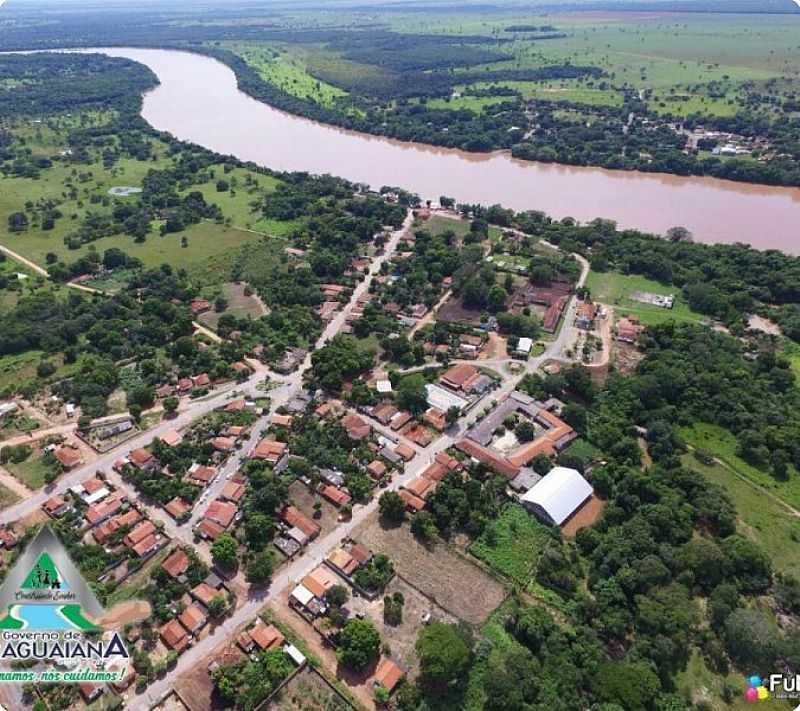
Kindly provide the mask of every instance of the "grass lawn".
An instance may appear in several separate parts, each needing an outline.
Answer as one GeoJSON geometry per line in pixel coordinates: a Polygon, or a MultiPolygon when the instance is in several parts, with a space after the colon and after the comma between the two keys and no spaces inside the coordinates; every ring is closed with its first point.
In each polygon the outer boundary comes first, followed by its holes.
{"type": "Polygon", "coordinates": [[[496,536],[495,544],[491,546],[486,532],[470,546],[470,552],[495,570],[522,585],[526,585],[530,579],[541,555],[550,540],[550,534],[547,528],[541,524],[521,506],[511,505],[506,507],[493,526],[496,536]]]}
{"type": "MultiPolygon", "coordinates": [[[[789,475],[786,481],[781,481],[747,463],[736,455],[737,445],[735,437],[728,431],[714,425],[702,423],[687,427],[682,427],[679,431],[682,438],[689,444],[697,448],[702,449],[716,457],[741,476],[762,487],[791,506],[800,509],[800,474],[793,466],[789,465],[789,475]]],[[[755,498],[759,495],[754,493],[755,498]]]]}
{"type": "Polygon", "coordinates": [[[55,380],[67,377],[80,367],[78,363],[64,365],[62,355],[47,355],[41,351],[28,351],[20,354],[8,355],[0,357],[0,390],[11,385],[18,386],[37,377],[37,366],[43,358],[49,360],[57,367],[57,371],[51,378],[55,380]]]}
{"type": "Polygon", "coordinates": [[[710,466],[704,465],[689,453],[682,458],[684,465],[701,473],[710,480],[720,485],[730,496],[736,507],[739,519],[738,526],[739,532],[758,543],[763,547],[779,570],[800,576],[800,545],[790,545],[790,541],[800,542],[800,520],[779,503],[762,495],[748,483],[737,476],[728,468],[716,463],[710,466]]]}
{"type": "Polygon", "coordinates": [[[619,272],[600,272],[590,271],[587,281],[593,299],[607,305],[615,307],[617,317],[628,315],[636,316],[644,325],[655,325],[671,320],[698,323],[706,321],[706,317],[691,310],[683,299],[679,288],[665,285],[638,275],[626,275],[619,272]],[[631,297],[634,292],[645,292],[663,295],[675,295],[675,303],[673,309],[666,309],[653,305],[639,302],[631,297]]]}
{"type": "Polygon", "coordinates": [[[579,438],[570,443],[564,453],[578,457],[586,462],[588,462],[599,456],[600,452],[593,444],[582,438],[579,438]]]}
{"type": "Polygon", "coordinates": [[[8,507],[14,504],[19,501],[19,497],[13,492],[5,486],[0,485],[0,508],[8,507]]]}
{"type": "Polygon", "coordinates": [[[40,453],[34,452],[26,461],[19,463],[15,463],[9,462],[3,465],[6,470],[32,490],[36,490],[44,486],[45,482],[45,476],[52,470],[52,466],[46,463],[40,453]]]}

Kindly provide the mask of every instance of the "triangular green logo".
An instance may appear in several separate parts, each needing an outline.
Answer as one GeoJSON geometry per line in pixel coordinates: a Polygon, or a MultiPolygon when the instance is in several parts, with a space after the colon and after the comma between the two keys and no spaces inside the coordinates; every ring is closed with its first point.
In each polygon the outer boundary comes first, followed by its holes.
{"type": "Polygon", "coordinates": [[[23,589],[32,589],[41,590],[45,589],[56,590],[62,590],[67,588],[66,581],[63,580],[50,556],[47,552],[43,552],[39,557],[35,565],[30,571],[20,587],[23,589]]]}

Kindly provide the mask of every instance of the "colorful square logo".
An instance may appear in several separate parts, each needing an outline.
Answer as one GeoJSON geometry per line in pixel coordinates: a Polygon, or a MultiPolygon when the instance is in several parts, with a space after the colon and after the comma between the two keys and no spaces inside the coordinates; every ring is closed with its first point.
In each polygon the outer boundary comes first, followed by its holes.
{"type": "Polygon", "coordinates": [[[755,675],[748,677],[748,687],[745,692],[745,699],[749,702],[753,702],[767,700],[769,697],[769,693],[766,687],[763,685],[761,677],[755,675]]]}

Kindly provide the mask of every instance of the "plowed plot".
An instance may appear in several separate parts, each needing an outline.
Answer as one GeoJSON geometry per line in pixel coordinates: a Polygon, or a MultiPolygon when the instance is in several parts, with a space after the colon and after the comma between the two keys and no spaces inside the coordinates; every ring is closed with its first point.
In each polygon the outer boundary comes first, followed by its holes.
{"type": "Polygon", "coordinates": [[[407,525],[395,528],[383,528],[376,512],[353,534],[353,538],[365,544],[375,553],[384,553],[392,559],[396,569],[401,576],[448,612],[471,624],[481,625],[505,597],[506,592],[503,586],[480,569],[452,552],[443,543],[427,547],[417,541],[407,525]]]}

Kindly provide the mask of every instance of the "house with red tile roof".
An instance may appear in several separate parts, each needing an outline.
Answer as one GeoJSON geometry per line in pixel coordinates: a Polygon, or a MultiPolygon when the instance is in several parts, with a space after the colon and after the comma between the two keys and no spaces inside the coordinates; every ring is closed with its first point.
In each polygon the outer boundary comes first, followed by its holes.
{"type": "Polygon", "coordinates": [[[132,450],[128,456],[128,459],[131,465],[141,470],[150,468],[157,465],[157,461],[152,453],[145,449],[141,448],[132,450]]]}
{"type": "Polygon", "coordinates": [[[367,467],[367,471],[374,480],[379,480],[386,474],[387,470],[386,465],[382,461],[378,460],[373,460],[367,467]]]}
{"type": "Polygon", "coordinates": [[[430,407],[424,414],[423,419],[426,423],[431,425],[435,429],[440,432],[444,431],[447,427],[447,421],[445,413],[437,407],[430,407]]]}
{"type": "Polygon", "coordinates": [[[406,462],[411,461],[414,457],[416,453],[414,449],[410,446],[404,443],[401,443],[396,446],[394,450],[396,454],[402,458],[406,462]]]}
{"type": "Polygon", "coordinates": [[[194,387],[207,387],[211,385],[211,380],[207,373],[203,373],[192,377],[192,380],[194,387]]]}
{"type": "Polygon", "coordinates": [[[218,473],[215,468],[195,463],[188,471],[186,478],[188,482],[196,486],[204,487],[209,485],[216,477],[218,473]]]}
{"type": "Polygon", "coordinates": [[[204,518],[214,522],[226,530],[230,526],[238,512],[238,507],[231,503],[225,501],[215,500],[210,503],[206,512],[204,518]]]}
{"type": "Polygon", "coordinates": [[[341,507],[349,504],[351,500],[351,496],[345,492],[331,485],[326,485],[321,489],[320,493],[324,498],[332,503],[337,507],[341,507]]]}
{"type": "Polygon", "coordinates": [[[189,638],[186,630],[177,619],[172,619],[158,630],[161,639],[167,648],[180,653],[189,645],[189,638]]]}
{"type": "Polygon", "coordinates": [[[246,407],[246,401],[243,399],[237,399],[231,401],[224,407],[224,411],[228,413],[235,413],[244,411],[246,407]]]}
{"type": "Polygon", "coordinates": [[[226,453],[231,451],[235,448],[236,444],[235,440],[231,438],[227,437],[217,437],[212,441],[212,445],[216,451],[226,453]]]}
{"type": "Polygon", "coordinates": [[[471,385],[480,375],[479,371],[475,367],[468,364],[457,364],[449,369],[441,376],[440,381],[445,385],[455,390],[461,390],[468,391],[471,385]]]}
{"type": "Polygon", "coordinates": [[[290,428],[292,424],[293,418],[292,416],[279,414],[275,413],[272,417],[271,424],[278,427],[290,428]]]}
{"type": "Polygon", "coordinates": [[[237,504],[241,501],[246,491],[246,487],[244,483],[233,480],[226,482],[220,494],[220,498],[231,502],[237,504]]]}
{"type": "Polygon", "coordinates": [[[185,608],[183,612],[179,615],[178,619],[185,629],[191,634],[196,634],[206,624],[207,616],[197,603],[193,603],[185,608]]]}
{"type": "Polygon", "coordinates": [[[208,608],[212,600],[224,594],[222,592],[205,582],[201,582],[190,591],[191,595],[202,604],[208,608]]]}
{"type": "Polygon", "coordinates": [[[204,518],[197,524],[196,529],[197,533],[203,538],[214,541],[225,532],[225,529],[216,522],[206,518],[204,518]]]}
{"type": "Polygon", "coordinates": [[[285,638],[281,632],[274,626],[259,620],[248,632],[251,638],[260,649],[264,651],[280,647],[284,643],[285,638]]]}
{"type": "Polygon", "coordinates": [[[405,674],[402,668],[398,666],[395,662],[388,658],[384,657],[379,664],[376,670],[374,678],[374,685],[383,687],[390,693],[394,690],[399,682],[405,674]]]}
{"type": "Polygon", "coordinates": [[[426,501],[404,489],[400,489],[398,493],[405,503],[407,508],[413,512],[417,512],[422,510],[426,507],[426,501]]]}
{"type": "Polygon", "coordinates": [[[175,497],[165,505],[165,509],[174,519],[179,519],[187,514],[191,509],[190,504],[180,497],[175,497]]]}
{"type": "Polygon", "coordinates": [[[280,518],[286,525],[300,529],[303,533],[311,539],[316,538],[321,531],[321,527],[315,522],[301,512],[294,506],[286,506],[280,514],[280,518]]]}
{"type": "Polygon", "coordinates": [[[170,447],[176,447],[182,442],[183,438],[181,434],[175,430],[171,430],[160,436],[160,440],[165,444],[170,447]]]}
{"type": "Polygon", "coordinates": [[[287,454],[287,447],[286,443],[265,439],[258,444],[251,454],[251,458],[265,461],[276,467],[287,454]]]}
{"type": "Polygon", "coordinates": [[[357,415],[352,413],[347,415],[340,420],[340,424],[343,426],[351,440],[358,441],[362,440],[369,436],[371,429],[370,425],[357,415]]]}
{"type": "Polygon", "coordinates": [[[421,499],[426,499],[428,495],[432,492],[435,487],[435,482],[424,477],[417,477],[406,484],[405,489],[421,499]]]}
{"type": "Polygon", "coordinates": [[[185,573],[190,564],[190,560],[187,554],[182,549],[175,549],[162,564],[162,568],[172,577],[177,579],[185,573]]]}
{"type": "Polygon", "coordinates": [[[54,450],[53,455],[61,466],[63,470],[68,471],[84,463],[84,458],[80,451],[76,448],[66,445],[64,445],[54,450]]]}

